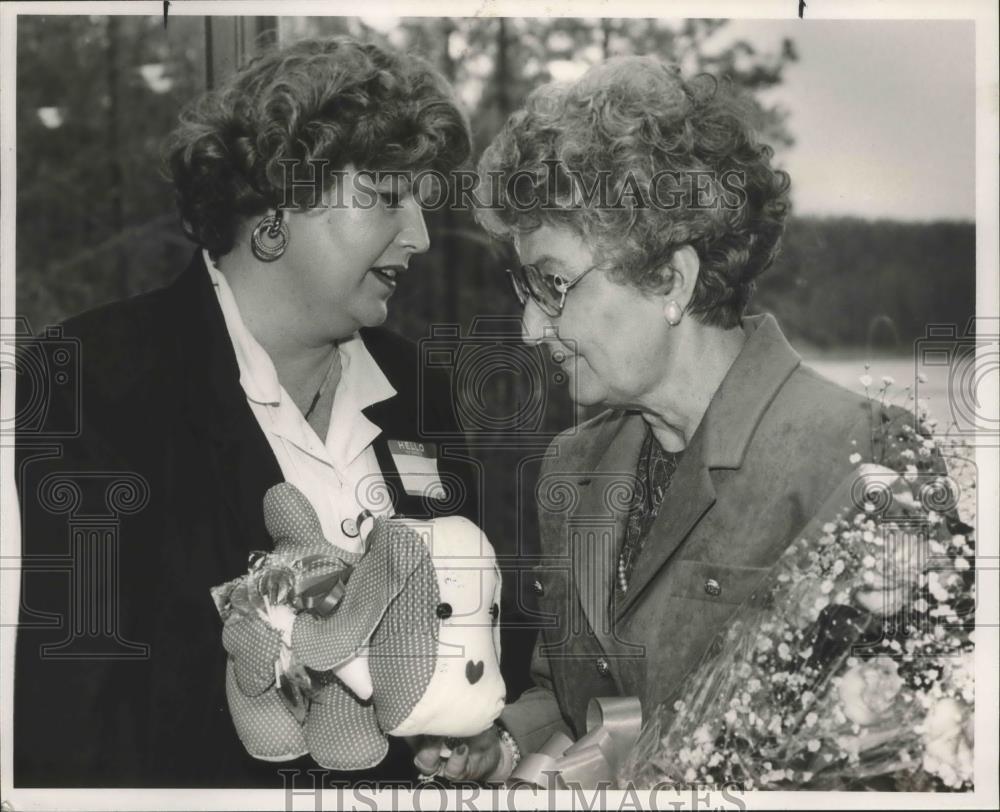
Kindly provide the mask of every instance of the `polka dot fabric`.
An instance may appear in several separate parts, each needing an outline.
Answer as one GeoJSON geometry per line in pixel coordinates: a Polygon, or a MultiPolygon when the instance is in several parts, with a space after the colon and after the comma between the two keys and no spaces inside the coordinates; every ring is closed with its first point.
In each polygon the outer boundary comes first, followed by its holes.
{"type": "Polygon", "coordinates": [[[300,661],[309,668],[322,671],[336,667],[355,654],[360,647],[367,642],[397,597],[421,565],[431,566],[429,552],[417,532],[398,521],[379,518],[369,537],[367,553],[354,570],[346,586],[345,595],[336,611],[327,618],[318,619],[307,614],[301,614],[296,618],[292,638],[292,647],[300,661]]]}
{"type": "MultiPolygon", "coordinates": [[[[281,653],[281,633],[255,613],[245,614],[232,612],[223,626],[222,643],[229,656],[226,679],[227,700],[237,733],[247,750],[253,757],[265,760],[288,760],[308,753],[305,731],[281,700],[275,683],[275,663],[281,653]]],[[[338,548],[326,541],[317,515],[305,496],[291,483],[281,483],[269,489],[264,499],[264,519],[276,547],[270,556],[284,559],[289,563],[308,555],[318,554],[335,557],[348,564],[355,564],[362,556],[338,548]]],[[[318,575],[341,568],[336,560],[311,569],[310,574],[318,575]]]]}
{"type": "Polygon", "coordinates": [[[372,639],[368,657],[374,687],[373,700],[380,726],[386,731],[392,731],[405,720],[424,695],[435,671],[440,620],[437,615],[440,594],[433,563],[428,554],[421,562],[399,597],[394,601],[372,639]]]}
{"type": "Polygon", "coordinates": [[[227,670],[227,696],[237,733],[250,755],[264,760],[290,760],[308,752],[323,768],[339,770],[365,769],[379,764],[389,748],[384,734],[403,721],[422,698],[435,672],[440,622],[436,611],[441,598],[433,560],[420,534],[404,520],[378,519],[368,539],[368,551],[362,556],[336,548],[324,539],[318,517],[306,498],[292,485],[284,482],[267,492],[264,505],[265,523],[275,542],[274,555],[292,561],[312,553],[331,554],[354,566],[341,603],[333,614],[321,620],[305,612],[295,617],[291,644],[297,660],[316,672],[321,688],[310,705],[304,724],[299,724],[280,698],[275,685],[274,665],[281,652],[281,634],[258,616],[234,613],[224,625],[223,643],[231,658],[227,670]],[[367,643],[367,661],[376,690],[370,702],[361,702],[330,670],[351,658],[367,643]]]}
{"type": "MultiPolygon", "coordinates": [[[[283,703],[275,690],[268,690],[251,697],[242,692],[237,682],[233,660],[227,665],[226,684],[227,699],[237,734],[249,754],[255,758],[272,761],[285,761],[297,758],[307,753],[308,749],[303,729],[283,703]]],[[[272,682],[274,677],[272,668],[272,682]]]]}
{"type": "Polygon", "coordinates": [[[388,744],[377,723],[375,711],[371,704],[362,704],[340,682],[334,682],[324,687],[311,706],[305,725],[305,738],[310,754],[319,765],[327,769],[340,770],[366,769],[377,765],[386,755],[388,744]]]}
{"type": "Polygon", "coordinates": [[[289,556],[294,559],[313,554],[335,555],[348,564],[355,564],[361,557],[361,553],[352,553],[334,545],[323,536],[322,527],[316,511],[302,492],[291,483],[282,482],[269,489],[264,498],[264,513],[265,525],[274,543],[274,554],[281,556],[289,556]]]}
{"type": "Polygon", "coordinates": [[[249,697],[259,695],[275,682],[275,662],[281,651],[281,634],[269,625],[255,613],[248,615],[233,613],[223,627],[223,646],[230,656],[230,662],[240,690],[249,697]]]}

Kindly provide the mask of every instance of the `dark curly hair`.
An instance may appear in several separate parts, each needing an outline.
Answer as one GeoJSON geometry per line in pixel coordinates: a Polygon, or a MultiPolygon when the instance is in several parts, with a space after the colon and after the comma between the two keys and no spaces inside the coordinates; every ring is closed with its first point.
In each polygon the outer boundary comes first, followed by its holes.
{"type": "Polygon", "coordinates": [[[738,325],[759,276],[775,258],[789,208],[789,175],[771,167],[772,149],[759,143],[749,125],[748,101],[706,73],[686,82],[676,68],[651,56],[616,58],[594,67],[574,83],[551,83],[536,89],[486,150],[479,164],[480,179],[494,190],[489,207],[479,207],[476,218],[491,234],[508,239],[544,225],[568,226],[581,235],[594,252],[595,259],[617,281],[630,283],[643,290],[662,289],[662,273],[675,249],[689,243],[700,258],[700,274],[688,310],[703,323],[728,328],[738,325]],[[624,205],[598,205],[564,193],[575,181],[591,188],[601,177],[607,178],[607,201],[624,205]],[[704,197],[692,206],[691,179],[701,175],[704,197]],[[665,200],[687,200],[683,205],[650,205],[665,200]],[[519,183],[508,189],[502,179],[517,176],[519,183]],[[522,205],[531,199],[544,205],[522,205]]]}
{"type": "Polygon", "coordinates": [[[169,137],[165,149],[166,172],[174,184],[186,234],[216,257],[230,252],[239,221],[277,206],[286,196],[283,160],[328,160],[331,172],[352,163],[359,168],[378,170],[437,170],[445,173],[466,162],[471,151],[469,128],[449,85],[429,64],[414,55],[394,53],[344,37],[303,40],[256,58],[220,88],[204,95],[182,114],[179,126],[169,137]]]}

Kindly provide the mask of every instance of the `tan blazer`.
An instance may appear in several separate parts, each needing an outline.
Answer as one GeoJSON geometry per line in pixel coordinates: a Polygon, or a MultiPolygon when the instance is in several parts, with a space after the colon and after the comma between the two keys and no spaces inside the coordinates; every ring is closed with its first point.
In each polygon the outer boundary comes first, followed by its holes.
{"type": "Polygon", "coordinates": [[[582,736],[588,700],[601,696],[639,696],[645,714],[675,693],[732,613],[751,595],[760,578],[801,531],[852,468],[849,458],[854,451],[873,459],[871,420],[867,401],[805,368],[771,316],[745,318],[748,338],[685,451],[655,523],[636,562],[626,599],[615,600],[613,580],[646,423],[638,413],[612,410],[558,436],[548,450],[537,489],[543,562],[530,581],[538,598],[540,632],[532,663],[535,686],[506,708],[501,718],[524,752],[538,749],[556,729],[582,736]]]}

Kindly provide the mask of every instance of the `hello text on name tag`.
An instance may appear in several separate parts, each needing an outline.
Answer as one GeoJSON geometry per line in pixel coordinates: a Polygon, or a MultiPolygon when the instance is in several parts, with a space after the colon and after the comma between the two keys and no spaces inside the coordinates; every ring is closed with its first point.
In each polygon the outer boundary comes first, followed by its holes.
{"type": "Polygon", "coordinates": [[[407,494],[421,496],[434,499],[441,499],[446,495],[437,466],[437,449],[434,443],[401,440],[388,440],[387,443],[394,463],[398,471],[404,488],[407,494]]]}

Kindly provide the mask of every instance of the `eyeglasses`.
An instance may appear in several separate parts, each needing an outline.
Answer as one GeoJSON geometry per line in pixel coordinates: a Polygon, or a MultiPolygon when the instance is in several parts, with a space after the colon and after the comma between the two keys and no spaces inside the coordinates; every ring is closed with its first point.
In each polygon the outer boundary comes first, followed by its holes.
{"type": "Polygon", "coordinates": [[[535,302],[542,312],[551,317],[557,317],[561,315],[568,292],[598,266],[592,266],[568,281],[558,274],[545,274],[536,265],[528,264],[519,266],[515,269],[507,269],[515,294],[522,306],[526,306],[529,299],[535,302]]]}

